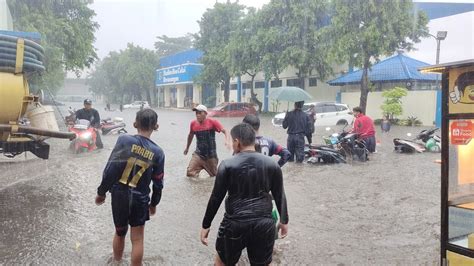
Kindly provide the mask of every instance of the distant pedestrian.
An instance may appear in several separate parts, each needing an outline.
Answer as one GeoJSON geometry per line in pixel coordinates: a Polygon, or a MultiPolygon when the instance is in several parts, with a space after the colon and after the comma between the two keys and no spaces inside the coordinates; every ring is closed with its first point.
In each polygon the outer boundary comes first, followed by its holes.
{"type": "Polygon", "coordinates": [[[368,151],[372,153],[376,151],[375,126],[374,125],[373,120],[369,117],[363,114],[361,107],[354,107],[353,111],[355,118],[353,127],[352,132],[359,134],[359,138],[365,141],[366,146],[368,151]]]}
{"type": "Polygon", "coordinates": [[[124,111],[123,110],[123,105],[121,102],[119,106],[120,112],[124,111]]]}
{"type": "Polygon", "coordinates": [[[291,153],[290,162],[294,161],[296,156],[296,163],[302,163],[304,159],[304,152],[305,136],[308,136],[311,131],[310,126],[310,118],[306,113],[301,110],[305,101],[295,102],[295,108],[293,111],[287,112],[283,121],[282,125],[284,129],[287,129],[288,138],[287,139],[287,147],[291,153]]]}
{"type": "Polygon", "coordinates": [[[184,151],[184,155],[187,155],[194,136],[196,136],[196,149],[192,156],[188,166],[186,175],[189,177],[198,177],[201,170],[205,170],[211,177],[215,176],[217,172],[218,158],[216,149],[215,132],[222,132],[225,136],[225,145],[230,147],[228,132],[226,130],[219,121],[213,119],[207,118],[207,107],[203,105],[199,105],[192,109],[196,115],[196,120],[192,121],[190,125],[190,130],[188,135],[186,147],[184,151]]]}
{"type": "Polygon", "coordinates": [[[389,119],[388,120],[388,116],[384,116],[383,120],[382,118],[381,127],[382,133],[388,133],[390,131],[391,127],[391,123],[389,119]]]}

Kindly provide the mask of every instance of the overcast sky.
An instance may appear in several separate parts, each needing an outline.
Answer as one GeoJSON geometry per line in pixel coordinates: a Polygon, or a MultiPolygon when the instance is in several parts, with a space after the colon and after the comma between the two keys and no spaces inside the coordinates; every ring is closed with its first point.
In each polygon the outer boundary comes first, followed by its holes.
{"type": "MultiPolygon", "coordinates": [[[[124,49],[129,41],[147,48],[153,49],[156,36],[165,35],[173,37],[183,36],[187,33],[195,33],[199,31],[198,21],[207,8],[212,8],[216,0],[97,0],[90,6],[97,14],[95,20],[101,25],[96,34],[96,41],[95,46],[98,50],[98,54],[100,58],[104,57],[111,51],[124,49]]],[[[264,4],[269,2],[269,0],[240,0],[239,3],[247,6],[260,7],[264,4]]],[[[221,0],[218,2],[226,2],[221,0]]]]}
{"type": "MultiPolygon", "coordinates": [[[[196,33],[199,29],[197,22],[207,8],[211,8],[217,0],[95,0],[91,7],[96,13],[95,21],[99,23],[100,27],[96,33],[96,47],[100,58],[104,57],[111,51],[117,51],[125,48],[128,41],[153,50],[156,36],[163,35],[174,37],[182,36],[188,33],[196,33]]],[[[448,30],[447,39],[441,43],[440,63],[471,58],[474,58],[474,11],[464,14],[432,20],[429,24],[430,32],[435,35],[437,30],[448,30]]],[[[417,59],[429,63],[435,63],[436,47],[436,41],[430,37],[415,46],[420,50],[407,54],[417,59]]],[[[270,0],[240,0],[239,3],[259,8],[270,0]]],[[[469,2],[469,0],[418,0],[418,2],[469,2]]],[[[227,0],[219,0],[220,3],[227,0]]]]}

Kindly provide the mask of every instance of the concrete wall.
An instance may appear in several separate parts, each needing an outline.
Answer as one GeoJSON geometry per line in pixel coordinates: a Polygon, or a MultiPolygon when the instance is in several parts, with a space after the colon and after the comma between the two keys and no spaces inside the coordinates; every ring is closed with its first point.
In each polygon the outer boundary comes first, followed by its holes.
{"type": "MultiPolygon", "coordinates": [[[[409,116],[416,116],[425,126],[431,126],[435,120],[436,104],[436,91],[409,91],[407,96],[402,98],[403,114],[397,118],[405,119],[409,116]]],[[[382,92],[370,92],[368,96],[367,111],[366,110],[367,115],[374,119],[382,118],[382,111],[380,107],[383,103],[384,99],[382,96],[382,92]]],[[[351,108],[359,105],[360,99],[360,92],[343,92],[341,96],[342,103],[348,104],[351,108]]]]}
{"type": "MultiPolygon", "coordinates": [[[[327,80],[331,80],[338,76],[343,69],[347,69],[347,65],[340,65],[336,66],[332,66],[335,74],[324,80],[318,79],[316,86],[309,86],[309,78],[305,78],[305,90],[314,98],[310,101],[335,101],[337,93],[340,91],[340,87],[334,86],[329,86],[326,82],[327,80]]],[[[268,104],[269,104],[268,109],[271,112],[281,112],[287,110],[288,105],[292,110],[293,103],[279,102],[279,105],[274,99],[269,99],[268,104]]],[[[282,80],[282,86],[286,86],[287,79],[293,79],[297,78],[297,70],[293,67],[288,67],[279,74],[279,79],[282,80]]],[[[242,102],[250,102],[250,89],[242,90],[242,102]]],[[[254,92],[257,93],[257,98],[263,103],[264,91],[263,87],[258,89],[254,89],[254,92]]],[[[237,101],[237,90],[230,90],[229,101],[237,101]]],[[[264,72],[259,72],[255,77],[254,82],[260,82],[264,81],[264,72]]],[[[252,81],[250,75],[243,75],[241,78],[241,84],[252,81]]],[[[218,102],[224,101],[224,91],[221,89],[217,96],[218,102]]],[[[231,84],[237,84],[237,78],[231,79],[231,84]]],[[[269,90],[271,93],[271,85],[269,84],[270,89],[269,90]]],[[[316,76],[312,75],[311,78],[316,76]]],[[[275,78],[271,79],[275,81],[275,78]]]]}

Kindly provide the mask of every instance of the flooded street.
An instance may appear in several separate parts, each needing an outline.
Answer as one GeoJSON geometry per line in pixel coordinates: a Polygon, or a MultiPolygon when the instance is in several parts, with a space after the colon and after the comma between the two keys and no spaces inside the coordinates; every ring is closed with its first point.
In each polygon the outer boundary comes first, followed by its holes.
{"type": "MultiPolygon", "coordinates": [[[[433,162],[441,155],[428,153],[409,155],[393,153],[393,137],[406,137],[406,132],[417,133],[424,128],[392,127],[390,134],[376,135],[381,143],[368,162],[349,165],[297,165],[290,163],[282,167],[290,220],[288,238],[276,241],[274,264],[391,265],[437,264],[439,260],[440,180],[440,165],[433,162]]],[[[96,207],[94,200],[104,166],[118,136],[102,136],[105,148],[88,154],[72,155],[67,150],[69,141],[53,139],[47,141],[51,146],[50,160],[41,160],[30,154],[12,159],[0,158],[0,264],[108,264],[112,256],[111,242],[114,233],[109,194],[104,205],[96,207]]],[[[214,178],[189,179],[184,175],[191,155],[183,156],[190,121],[195,118],[192,111],[175,111],[158,109],[160,129],[151,138],[165,150],[166,160],[163,196],[156,213],[146,225],[144,264],[212,265],[215,252],[214,246],[217,229],[223,214],[223,203],[211,227],[210,244],[207,248],[200,243],[199,236],[202,220],[213,184],[214,178]]],[[[261,132],[286,147],[286,131],[272,126],[270,117],[263,116],[261,132]]],[[[136,110],[108,112],[98,107],[102,118],[122,116],[130,134],[135,132],[132,126],[136,110]]],[[[219,160],[229,158],[232,152],[224,148],[224,136],[218,133],[217,142],[219,160]]],[[[239,122],[242,118],[223,118],[219,120],[227,130],[239,122]]],[[[319,143],[327,131],[319,127],[313,139],[319,143]]],[[[125,249],[125,260],[128,265],[131,244],[127,241],[125,249]]],[[[249,264],[244,255],[240,262],[249,264]]],[[[191,147],[195,147],[195,138],[191,147]]]]}

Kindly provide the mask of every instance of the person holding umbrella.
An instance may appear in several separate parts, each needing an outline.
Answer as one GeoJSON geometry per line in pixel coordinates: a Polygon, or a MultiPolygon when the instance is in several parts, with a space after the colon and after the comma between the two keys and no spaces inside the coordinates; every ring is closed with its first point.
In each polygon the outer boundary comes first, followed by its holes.
{"type": "Polygon", "coordinates": [[[310,127],[311,123],[309,116],[301,110],[305,101],[299,101],[294,104],[295,109],[293,111],[287,112],[282,124],[283,128],[288,130],[287,131],[288,136],[287,141],[287,147],[291,154],[289,161],[291,162],[295,160],[296,156],[296,163],[302,163],[304,159],[304,150],[305,138],[311,131],[310,127]]]}
{"type": "Polygon", "coordinates": [[[287,147],[291,154],[289,161],[294,161],[296,156],[296,161],[299,163],[303,162],[304,158],[304,152],[305,136],[311,135],[310,118],[302,109],[304,101],[312,99],[311,95],[304,90],[297,87],[288,86],[286,87],[272,88],[272,91],[269,95],[270,98],[281,101],[294,102],[295,104],[295,108],[292,112],[287,112],[282,124],[283,128],[287,130],[288,137],[287,142],[287,147]]]}

